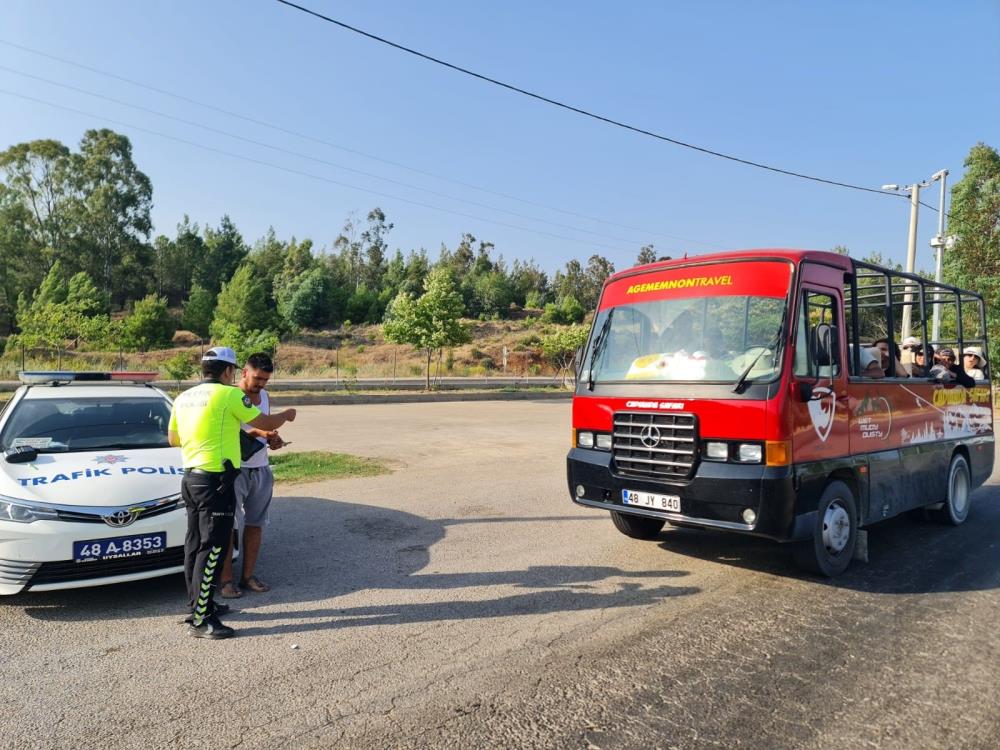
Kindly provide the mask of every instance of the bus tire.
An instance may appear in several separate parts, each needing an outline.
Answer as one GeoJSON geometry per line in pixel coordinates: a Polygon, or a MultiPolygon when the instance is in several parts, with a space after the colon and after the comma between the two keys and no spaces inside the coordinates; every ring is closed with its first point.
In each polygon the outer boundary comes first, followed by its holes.
{"type": "Polygon", "coordinates": [[[827,485],[821,497],[817,511],[817,520],[812,539],[797,543],[794,548],[794,558],[797,565],[805,571],[828,577],[837,576],[845,571],[853,558],[858,536],[858,519],[856,503],[850,488],[842,481],[833,481],[827,485]]]}
{"type": "Polygon", "coordinates": [[[971,482],[968,462],[963,454],[955,453],[952,457],[948,473],[947,493],[945,500],[940,509],[930,511],[931,519],[948,525],[957,526],[961,524],[967,519],[971,504],[971,482]]]}
{"type": "Polygon", "coordinates": [[[630,515],[611,510],[611,515],[614,526],[618,531],[627,536],[635,539],[650,540],[655,539],[661,531],[665,522],[657,519],[630,515]]]}

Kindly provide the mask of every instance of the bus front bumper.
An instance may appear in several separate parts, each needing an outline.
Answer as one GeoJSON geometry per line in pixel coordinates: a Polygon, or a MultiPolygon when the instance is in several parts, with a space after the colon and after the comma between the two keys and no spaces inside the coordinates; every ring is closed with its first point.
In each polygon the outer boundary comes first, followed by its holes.
{"type": "Polygon", "coordinates": [[[614,474],[611,452],[574,448],[567,455],[567,474],[570,496],[577,504],[678,523],[745,533],[783,541],[804,538],[810,519],[795,517],[795,493],[792,468],[701,461],[692,479],[676,483],[633,478],[614,474]],[[679,496],[681,513],[649,509],[623,504],[622,490],[679,496]],[[753,523],[747,523],[747,510],[753,511],[753,523]]]}

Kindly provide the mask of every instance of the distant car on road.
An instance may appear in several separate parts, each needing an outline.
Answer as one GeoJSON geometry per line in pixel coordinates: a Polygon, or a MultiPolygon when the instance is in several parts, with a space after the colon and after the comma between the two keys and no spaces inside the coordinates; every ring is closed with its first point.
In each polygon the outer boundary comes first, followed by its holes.
{"type": "Polygon", "coordinates": [[[171,407],[169,396],[151,385],[157,373],[23,372],[20,386],[0,415],[0,595],[111,584],[181,572],[186,521],[180,486],[182,474],[180,450],[168,446],[167,431],[171,407]]]}

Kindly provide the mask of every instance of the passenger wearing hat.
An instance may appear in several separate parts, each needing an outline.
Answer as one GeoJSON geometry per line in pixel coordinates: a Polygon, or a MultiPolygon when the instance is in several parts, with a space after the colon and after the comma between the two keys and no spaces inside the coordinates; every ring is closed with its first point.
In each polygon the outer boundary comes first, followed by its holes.
{"type": "Polygon", "coordinates": [[[965,387],[973,387],[975,382],[957,363],[957,358],[953,349],[946,347],[942,348],[935,354],[932,348],[928,347],[934,362],[929,372],[929,376],[942,382],[954,382],[965,387]]]}
{"type": "Polygon", "coordinates": [[[232,386],[237,364],[236,353],[229,347],[213,347],[202,356],[202,371],[204,382],[180,394],[174,402],[168,429],[169,445],[181,448],[183,461],[182,496],[187,510],[188,526],[185,541],[185,570],[191,615],[187,620],[189,633],[195,637],[213,639],[229,638],[234,630],[222,624],[218,618],[222,605],[215,605],[214,596],[222,566],[222,558],[232,532],[236,499],[234,485],[240,466],[240,426],[243,422],[257,429],[272,431],[295,418],[295,409],[290,409],[274,414],[263,414],[241,390],[232,386]]]}
{"type": "Polygon", "coordinates": [[[912,365],[915,360],[915,354],[916,350],[922,348],[922,340],[913,336],[906,336],[900,344],[902,351],[901,361],[904,365],[908,375],[912,375],[912,365]]]}
{"type": "Polygon", "coordinates": [[[876,379],[886,378],[886,374],[882,364],[881,352],[878,348],[872,347],[861,347],[859,351],[859,356],[861,372],[861,377],[876,379]]]}
{"type": "Polygon", "coordinates": [[[983,357],[981,348],[973,346],[968,346],[963,351],[963,363],[965,372],[975,380],[985,380],[985,361],[983,357]]]}

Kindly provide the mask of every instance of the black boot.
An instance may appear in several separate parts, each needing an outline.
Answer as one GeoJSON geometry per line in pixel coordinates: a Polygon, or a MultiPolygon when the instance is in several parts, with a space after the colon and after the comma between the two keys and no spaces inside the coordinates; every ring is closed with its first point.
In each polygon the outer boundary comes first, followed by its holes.
{"type": "Polygon", "coordinates": [[[189,634],[194,637],[216,640],[229,638],[236,634],[234,630],[220,622],[217,616],[213,613],[204,619],[201,625],[190,624],[187,629],[189,634]]]}

